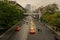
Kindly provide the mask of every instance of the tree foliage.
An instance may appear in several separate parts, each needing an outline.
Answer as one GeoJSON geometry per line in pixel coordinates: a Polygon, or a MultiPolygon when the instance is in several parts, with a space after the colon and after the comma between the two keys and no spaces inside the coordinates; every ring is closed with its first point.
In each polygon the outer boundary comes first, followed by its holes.
{"type": "Polygon", "coordinates": [[[53,13],[58,10],[58,5],[54,3],[55,4],[50,4],[44,7],[40,7],[40,9],[41,13],[46,14],[44,13],[49,13],[49,14],[53,13]]]}
{"type": "Polygon", "coordinates": [[[17,6],[13,5],[11,5],[11,3],[3,1],[0,1],[0,26],[7,27],[9,27],[16,23],[23,18],[23,11],[18,8],[17,6]]]}
{"type": "Polygon", "coordinates": [[[53,14],[49,15],[47,14],[43,15],[41,19],[46,22],[59,28],[60,28],[60,12],[56,12],[53,14]]]}
{"type": "Polygon", "coordinates": [[[46,6],[43,8],[41,8],[41,11],[43,14],[41,18],[41,20],[48,23],[57,27],[58,28],[60,28],[60,11],[58,11],[58,9],[57,4],[54,4],[46,6]]]}

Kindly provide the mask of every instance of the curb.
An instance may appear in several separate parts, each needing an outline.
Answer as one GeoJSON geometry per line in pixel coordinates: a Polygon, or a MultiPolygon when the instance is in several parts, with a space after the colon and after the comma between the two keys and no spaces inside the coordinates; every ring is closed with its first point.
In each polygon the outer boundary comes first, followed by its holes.
{"type": "MultiPolygon", "coordinates": [[[[60,34],[59,34],[54,30],[51,28],[53,26],[50,26],[44,22],[42,22],[42,23],[54,33],[56,39],[59,40],[60,40],[60,34]]],[[[39,22],[40,24],[40,21],[38,21],[39,22]]]]}
{"type": "Polygon", "coordinates": [[[60,40],[60,33],[59,35],[56,31],[51,28],[51,26],[48,26],[50,25],[45,24],[47,27],[55,33],[55,37],[59,40],[60,40]]]}
{"type": "MultiPolygon", "coordinates": [[[[6,31],[1,35],[0,36],[0,40],[7,40],[15,31],[15,27],[21,23],[21,21],[20,21],[14,25],[6,31]]],[[[23,21],[22,20],[22,22],[23,22],[23,21]]]]}
{"type": "Polygon", "coordinates": [[[50,27],[52,26],[48,26],[47,24],[45,24],[47,27],[58,35],[60,36],[60,34],[59,34],[54,30],[50,27]]]}

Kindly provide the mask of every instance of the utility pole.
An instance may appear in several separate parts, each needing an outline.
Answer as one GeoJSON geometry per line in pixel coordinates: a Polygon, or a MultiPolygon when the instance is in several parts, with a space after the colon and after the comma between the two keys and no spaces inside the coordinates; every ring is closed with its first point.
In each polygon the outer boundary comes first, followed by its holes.
{"type": "MultiPolygon", "coordinates": [[[[39,9],[39,19],[40,19],[42,15],[39,9]]],[[[40,23],[40,20],[39,21],[40,23]]]]}

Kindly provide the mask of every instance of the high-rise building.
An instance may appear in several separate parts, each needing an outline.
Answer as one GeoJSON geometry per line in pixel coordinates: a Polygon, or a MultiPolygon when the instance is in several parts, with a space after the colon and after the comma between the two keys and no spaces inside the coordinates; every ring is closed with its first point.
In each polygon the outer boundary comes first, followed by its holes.
{"type": "Polygon", "coordinates": [[[31,10],[31,4],[27,4],[25,8],[27,11],[28,12],[32,11],[31,10]]]}

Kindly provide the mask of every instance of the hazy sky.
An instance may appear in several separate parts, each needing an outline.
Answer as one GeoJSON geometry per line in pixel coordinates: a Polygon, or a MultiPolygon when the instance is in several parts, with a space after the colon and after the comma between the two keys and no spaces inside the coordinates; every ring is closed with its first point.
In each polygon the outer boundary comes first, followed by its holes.
{"type": "Polygon", "coordinates": [[[60,0],[14,0],[16,1],[21,5],[24,7],[27,5],[25,4],[30,4],[36,7],[36,8],[40,6],[45,6],[49,4],[56,3],[59,5],[60,5],[60,0]]]}

